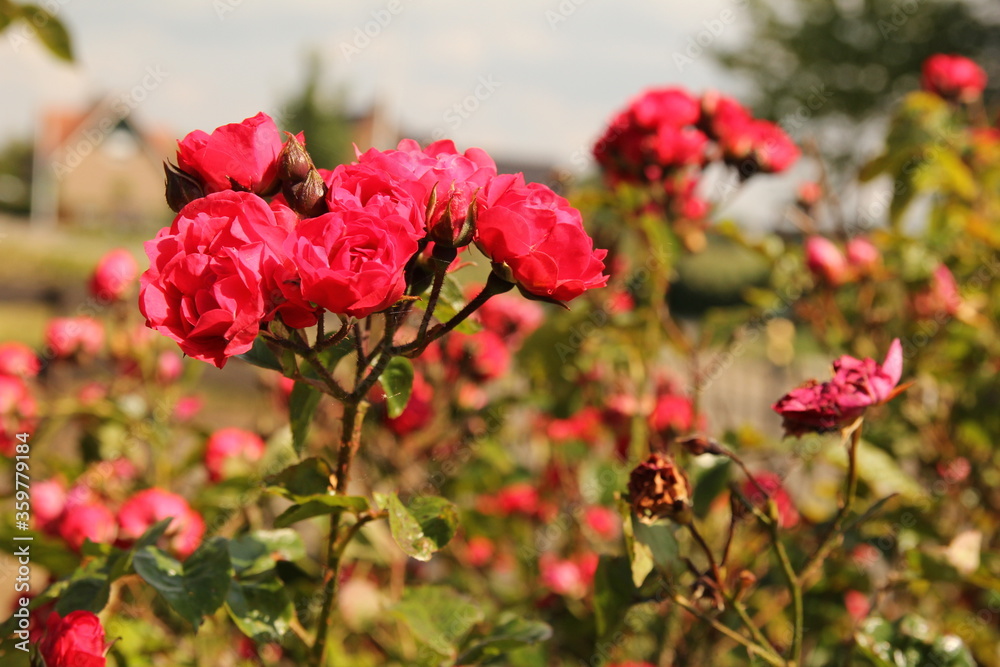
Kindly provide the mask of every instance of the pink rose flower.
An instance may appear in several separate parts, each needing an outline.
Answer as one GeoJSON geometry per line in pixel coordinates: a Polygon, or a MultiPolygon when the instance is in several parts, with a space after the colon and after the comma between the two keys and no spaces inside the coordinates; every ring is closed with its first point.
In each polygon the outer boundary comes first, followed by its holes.
{"type": "Polygon", "coordinates": [[[56,521],[62,514],[66,506],[68,497],[67,491],[62,481],[56,478],[38,481],[31,485],[31,504],[35,525],[44,532],[57,535],[58,525],[56,521]]]}
{"type": "Polygon", "coordinates": [[[104,342],[104,328],[100,322],[92,318],[84,316],[75,317],[55,318],[49,321],[44,334],[46,346],[56,358],[68,358],[78,353],[87,356],[93,356],[100,352],[104,342]]]}
{"type": "Polygon", "coordinates": [[[105,632],[98,617],[94,613],[83,610],[76,610],[63,617],[53,611],[45,621],[46,630],[38,645],[38,649],[47,667],[104,667],[107,663],[105,654],[110,646],[105,640],[105,632]]]}
{"type": "Polygon", "coordinates": [[[181,496],[158,488],[150,488],[133,495],[123,504],[118,513],[119,539],[124,545],[129,545],[140,537],[152,526],[163,519],[172,518],[164,537],[169,549],[182,559],[194,552],[200,544],[205,530],[204,520],[181,496]]]}
{"type": "Polygon", "coordinates": [[[503,339],[490,330],[482,330],[475,333],[452,332],[444,341],[444,351],[445,359],[450,365],[450,376],[465,375],[477,381],[483,382],[500,378],[508,371],[511,361],[511,353],[503,339]]]}
{"type": "Polygon", "coordinates": [[[838,286],[844,284],[848,279],[850,274],[847,260],[839,248],[828,239],[818,236],[811,236],[805,240],[805,259],[808,268],[818,279],[832,286],[838,286]]]}
{"type": "Polygon", "coordinates": [[[140,278],[140,308],[148,326],[175,340],[186,354],[222,368],[229,357],[249,351],[261,324],[282,301],[283,243],[289,232],[277,224],[273,212],[261,198],[248,193],[227,191],[209,195],[186,206],[169,227],[160,230],[155,239],[144,244],[151,266],[140,278]]]}
{"type": "Polygon", "coordinates": [[[486,537],[482,536],[475,536],[468,539],[466,553],[466,557],[470,565],[474,567],[482,567],[490,563],[494,556],[496,549],[493,541],[486,537]]]}
{"type": "Polygon", "coordinates": [[[101,544],[113,543],[118,532],[114,513],[103,504],[95,500],[86,500],[82,502],[75,502],[69,500],[58,522],[58,534],[72,550],[79,551],[85,540],[101,544]]]}
{"type": "Polygon", "coordinates": [[[19,378],[4,375],[0,375],[0,455],[13,456],[16,450],[16,445],[21,441],[16,437],[22,433],[33,433],[37,425],[38,405],[31,391],[26,383],[19,378]]]}
{"type": "Polygon", "coordinates": [[[132,286],[138,275],[139,271],[137,262],[129,251],[119,248],[110,251],[104,255],[98,263],[88,285],[90,293],[95,297],[103,301],[114,301],[122,299],[132,286]]]}
{"type": "Polygon", "coordinates": [[[974,101],[980,97],[986,86],[987,78],[985,71],[970,59],[958,55],[939,54],[929,57],[924,63],[922,70],[922,84],[924,89],[947,99],[968,102],[974,101]]]}
{"type": "Polygon", "coordinates": [[[209,134],[199,130],[190,133],[179,142],[177,157],[179,167],[184,171],[201,179],[207,193],[236,189],[262,194],[270,193],[277,181],[278,157],[283,147],[281,136],[273,120],[263,112],[237,123],[223,125],[209,134]]]}
{"type": "Polygon", "coordinates": [[[589,506],[584,511],[584,521],[586,525],[600,537],[607,540],[616,539],[621,531],[622,523],[621,519],[617,512],[609,508],[602,506],[589,506]]]}
{"type": "Polygon", "coordinates": [[[923,319],[933,319],[940,316],[952,317],[957,314],[962,303],[962,299],[957,282],[952,273],[944,264],[939,264],[932,274],[929,284],[912,295],[912,306],[916,317],[923,319]]]}
{"type": "Polygon", "coordinates": [[[23,343],[11,341],[12,342],[0,343],[0,374],[23,379],[37,376],[41,366],[39,359],[33,350],[23,343]]]}
{"type": "Polygon", "coordinates": [[[846,257],[847,261],[859,274],[868,275],[878,266],[881,261],[881,254],[877,248],[867,239],[863,237],[856,237],[847,242],[846,249],[846,257]]]}
{"type": "MultiPolygon", "coordinates": [[[[365,209],[377,216],[400,218],[406,221],[404,228],[417,241],[426,235],[426,224],[427,190],[423,184],[407,176],[405,169],[400,168],[397,162],[387,157],[375,158],[374,153],[384,156],[373,149],[361,157],[369,159],[363,163],[340,165],[324,177],[328,186],[327,203],[331,212],[353,209],[365,209]]],[[[408,153],[393,151],[392,155],[408,156],[408,153]]]]}
{"type": "Polygon", "coordinates": [[[701,113],[699,102],[683,88],[673,88],[651,89],[643,92],[631,102],[630,107],[637,123],[641,126],[654,129],[667,125],[672,125],[676,127],[691,125],[697,122],[701,113]]]}
{"type": "Polygon", "coordinates": [[[528,293],[561,301],[569,301],[591,288],[605,286],[608,278],[603,272],[607,251],[594,249],[593,242],[584,229],[580,212],[546,186],[537,183],[525,184],[522,175],[501,175],[491,182],[484,201],[485,209],[479,213],[476,244],[495,264],[507,266],[513,281],[528,293]]]}
{"type": "Polygon", "coordinates": [[[265,443],[257,434],[237,428],[225,428],[216,431],[211,435],[206,444],[204,462],[211,481],[218,482],[226,478],[247,474],[252,470],[252,465],[263,458],[265,451],[265,443]]]}

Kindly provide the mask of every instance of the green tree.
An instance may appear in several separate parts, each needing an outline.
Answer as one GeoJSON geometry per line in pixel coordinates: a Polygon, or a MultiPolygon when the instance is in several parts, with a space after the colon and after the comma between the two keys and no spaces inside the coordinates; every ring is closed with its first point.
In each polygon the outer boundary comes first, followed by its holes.
{"type": "Polygon", "coordinates": [[[33,146],[29,139],[15,139],[0,149],[0,212],[4,212],[19,215],[27,215],[30,210],[30,195],[33,160],[33,146]]]}
{"type": "Polygon", "coordinates": [[[281,129],[291,132],[304,132],[308,150],[317,166],[331,168],[335,165],[353,159],[351,126],[345,108],[343,91],[328,92],[323,90],[323,67],[319,56],[314,54],[309,59],[303,89],[282,105],[278,120],[281,129]]]}

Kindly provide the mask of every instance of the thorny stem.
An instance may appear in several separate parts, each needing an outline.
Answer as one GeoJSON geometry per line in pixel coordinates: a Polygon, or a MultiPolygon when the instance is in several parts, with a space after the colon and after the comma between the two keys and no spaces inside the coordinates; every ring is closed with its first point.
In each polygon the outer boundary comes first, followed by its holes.
{"type": "MultiPolygon", "coordinates": [[[[789,665],[797,667],[801,664],[803,628],[804,622],[803,591],[779,534],[779,521],[772,521],[769,526],[775,551],[787,582],[792,599],[793,607],[793,635],[791,649],[791,658],[789,665]]],[[[774,500],[768,501],[773,506],[774,500]]]]}
{"type": "Polygon", "coordinates": [[[441,292],[450,262],[446,262],[435,258],[435,271],[432,286],[427,305],[422,318],[416,340],[423,340],[427,332],[427,330],[441,292]]]}

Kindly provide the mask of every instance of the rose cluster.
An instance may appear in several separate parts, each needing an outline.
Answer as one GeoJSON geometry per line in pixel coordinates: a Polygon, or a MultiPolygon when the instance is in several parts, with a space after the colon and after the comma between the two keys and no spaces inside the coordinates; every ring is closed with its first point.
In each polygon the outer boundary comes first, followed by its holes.
{"type": "Polygon", "coordinates": [[[859,359],[845,355],[833,363],[833,379],[820,383],[813,380],[791,391],[772,406],[773,410],[782,416],[786,434],[798,436],[810,432],[823,433],[843,428],[862,415],[868,407],[886,402],[895,396],[899,391],[896,387],[900,380],[902,372],[902,347],[899,339],[894,339],[883,363],[879,364],[871,358],[859,359]]]}
{"type": "Polygon", "coordinates": [[[922,68],[922,86],[926,90],[949,100],[968,103],[978,100],[982,95],[987,83],[987,76],[984,70],[971,60],[962,56],[946,54],[936,54],[925,61],[922,68]]]}
{"type": "Polygon", "coordinates": [[[615,115],[593,149],[594,156],[611,183],[627,182],[655,186],[667,200],[669,213],[697,221],[708,213],[708,204],[694,194],[704,167],[710,162],[719,160],[738,168],[741,178],[746,179],[756,173],[775,173],[788,169],[799,156],[799,150],[782,129],[773,123],[753,118],[750,112],[734,100],[710,91],[698,99],[682,88],[668,87],[647,90],[632,100],[625,109],[615,115]]]}
{"type": "Polygon", "coordinates": [[[521,175],[498,175],[494,161],[481,149],[459,153],[451,141],[438,141],[422,149],[413,140],[403,140],[395,150],[370,150],[331,171],[316,169],[299,136],[283,141],[272,119],[262,113],[237,124],[226,125],[209,134],[196,130],[178,143],[177,167],[167,166],[167,199],[178,216],[145,245],[151,266],[141,277],[140,308],[150,326],[176,341],[186,354],[222,367],[231,356],[249,351],[262,325],[278,318],[293,329],[313,326],[324,311],[348,318],[362,318],[388,309],[405,295],[417,296],[429,282],[419,280],[418,259],[450,256],[473,242],[493,262],[494,272],[530,297],[565,302],[606,283],[603,260],[607,251],[595,249],[577,209],[544,185],[525,182],[521,175]]]}
{"type": "Polygon", "coordinates": [[[0,455],[13,456],[16,446],[21,440],[16,436],[23,433],[32,434],[37,426],[38,416],[38,405],[29,381],[39,373],[40,363],[34,352],[26,345],[16,342],[0,343],[0,455]]]}

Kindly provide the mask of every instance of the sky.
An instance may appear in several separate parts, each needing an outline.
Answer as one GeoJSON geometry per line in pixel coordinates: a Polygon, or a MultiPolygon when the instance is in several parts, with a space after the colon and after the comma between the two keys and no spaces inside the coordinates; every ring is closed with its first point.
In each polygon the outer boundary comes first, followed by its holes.
{"type": "Polygon", "coordinates": [[[645,87],[677,83],[695,91],[716,87],[738,95],[741,84],[717,67],[703,47],[738,41],[745,23],[746,0],[617,0],[507,0],[503,2],[386,0],[345,2],[325,0],[172,0],[165,2],[45,0],[72,33],[78,62],[64,65],[21,31],[9,30],[0,35],[0,140],[29,135],[39,111],[50,106],[80,107],[108,92],[129,106],[137,123],[164,126],[180,136],[194,129],[207,130],[265,111],[279,114],[281,101],[296,93],[303,82],[307,55],[314,50],[322,56],[329,90],[342,89],[351,108],[359,111],[377,99],[402,128],[417,135],[454,138],[460,148],[476,145],[499,157],[543,161],[575,170],[586,168],[589,148],[612,113],[645,87]]]}

